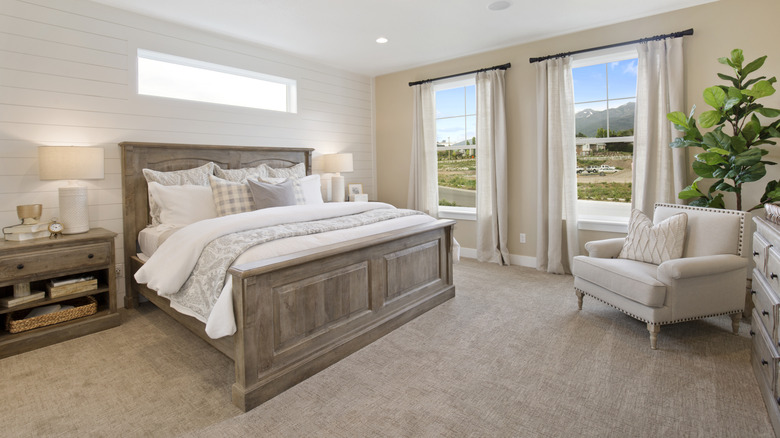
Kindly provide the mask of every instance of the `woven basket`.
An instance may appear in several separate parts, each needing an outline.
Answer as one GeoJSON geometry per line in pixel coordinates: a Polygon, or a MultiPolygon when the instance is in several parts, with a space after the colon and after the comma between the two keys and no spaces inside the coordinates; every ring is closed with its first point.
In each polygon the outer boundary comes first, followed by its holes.
{"type": "Polygon", "coordinates": [[[92,295],[60,303],[65,304],[73,305],[74,308],[60,311],[25,319],[23,318],[29,313],[29,309],[17,312],[9,313],[6,320],[6,330],[11,333],[17,333],[37,328],[51,325],[95,314],[97,310],[97,301],[92,295]]]}

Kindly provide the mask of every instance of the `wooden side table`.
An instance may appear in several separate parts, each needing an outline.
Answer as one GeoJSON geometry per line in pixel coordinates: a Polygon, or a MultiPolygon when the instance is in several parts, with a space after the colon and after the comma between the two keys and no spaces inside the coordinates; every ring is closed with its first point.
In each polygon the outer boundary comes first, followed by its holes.
{"type": "Polygon", "coordinates": [[[45,290],[49,280],[72,276],[91,276],[97,279],[97,289],[87,290],[53,298],[47,293],[44,298],[7,308],[0,307],[0,358],[6,357],[117,326],[120,322],[116,299],[115,242],[116,233],[100,228],[95,228],[86,233],[16,242],[0,240],[0,298],[13,296],[14,286],[29,283],[32,290],[45,290]],[[9,317],[20,318],[31,309],[85,298],[91,296],[97,301],[97,313],[56,324],[11,334],[6,326],[9,317]]]}

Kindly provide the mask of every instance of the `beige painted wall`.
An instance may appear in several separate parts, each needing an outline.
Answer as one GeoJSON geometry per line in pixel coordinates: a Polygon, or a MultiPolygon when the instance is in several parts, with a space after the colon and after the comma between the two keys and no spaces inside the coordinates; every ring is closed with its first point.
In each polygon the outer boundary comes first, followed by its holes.
{"type": "MultiPolygon", "coordinates": [[[[716,58],[728,55],[732,48],[742,48],[748,61],[763,55],[770,55],[762,71],[770,76],[780,76],[780,52],[776,49],[780,33],[775,21],[780,12],[780,0],[721,0],[716,2],[679,11],[474,55],[375,78],[376,116],[376,143],[378,200],[406,207],[412,122],[412,94],[408,82],[446,75],[511,62],[512,66],[506,73],[506,89],[509,173],[509,249],[512,254],[535,257],[537,184],[535,65],[529,63],[529,58],[599,46],[692,28],[696,34],[685,38],[686,107],[679,109],[687,113],[695,103],[700,113],[706,107],[701,96],[703,89],[720,83],[717,72],[729,73],[728,68],[719,64],[716,58]],[[527,243],[519,244],[519,233],[527,233],[527,243]],[[731,24],[737,17],[741,17],[738,28],[731,24]]],[[[455,236],[464,248],[476,248],[474,222],[461,221],[456,228],[455,236]]],[[[757,203],[768,177],[747,190],[745,205],[757,203]]],[[[618,235],[610,233],[581,232],[581,242],[618,235]]],[[[780,93],[765,100],[767,106],[780,108],[780,93]]],[[[768,178],[780,179],[780,166],[769,166],[768,178]]],[[[770,158],[780,162],[780,146],[770,147],[770,158]]]]}

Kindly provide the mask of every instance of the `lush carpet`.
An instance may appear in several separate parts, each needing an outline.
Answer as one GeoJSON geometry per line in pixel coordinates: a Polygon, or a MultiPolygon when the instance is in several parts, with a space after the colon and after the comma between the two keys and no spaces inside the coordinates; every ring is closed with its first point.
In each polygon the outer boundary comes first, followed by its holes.
{"type": "Polygon", "coordinates": [[[149,305],[123,314],[123,326],[0,361],[0,435],[17,436],[307,436],[633,436],[774,436],[750,366],[749,322],[743,321],[739,337],[731,334],[730,319],[726,316],[662,327],[656,351],[650,350],[646,325],[586,296],[583,310],[578,312],[571,277],[545,274],[527,268],[495,266],[464,259],[455,269],[456,297],[246,414],[242,414],[229,401],[234,368],[229,360],[149,305]]]}

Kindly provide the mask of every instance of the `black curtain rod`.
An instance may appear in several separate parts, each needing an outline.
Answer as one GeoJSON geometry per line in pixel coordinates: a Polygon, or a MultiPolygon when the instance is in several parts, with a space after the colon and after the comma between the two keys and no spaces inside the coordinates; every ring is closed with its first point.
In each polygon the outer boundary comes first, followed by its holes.
{"type": "Polygon", "coordinates": [[[412,86],[434,81],[456,77],[471,74],[498,69],[505,70],[511,67],[511,63],[507,63],[502,65],[497,65],[492,67],[475,70],[467,72],[459,73],[440,77],[429,79],[413,82],[409,82],[409,86],[412,86]]]}
{"type": "Polygon", "coordinates": [[[597,47],[552,55],[548,55],[543,57],[530,58],[528,62],[532,63],[562,57],[599,50],[616,47],[633,44],[670,38],[677,38],[694,34],[693,29],[687,29],[687,30],[661,35],[613,44],[597,47]]]}

